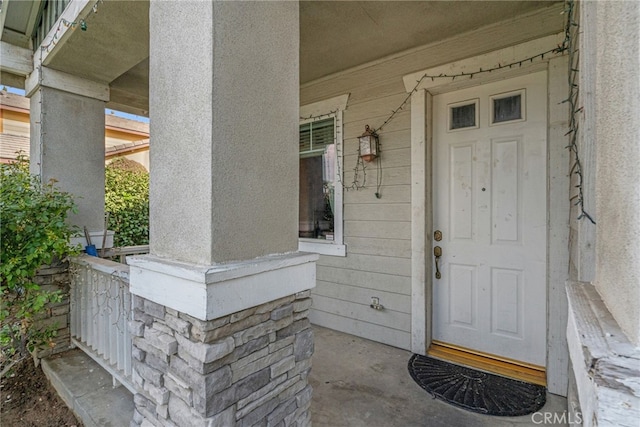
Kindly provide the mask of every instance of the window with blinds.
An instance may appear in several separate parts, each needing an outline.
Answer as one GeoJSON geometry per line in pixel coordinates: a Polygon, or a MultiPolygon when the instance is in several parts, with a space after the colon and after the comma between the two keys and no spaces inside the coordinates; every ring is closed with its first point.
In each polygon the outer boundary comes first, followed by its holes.
{"type": "Polygon", "coordinates": [[[335,169],[335,117],[306,123],[300,126],[300,172],[299,201],[300,205],[299,216],[299,237],[303,238],[333,241],[334,235],[334,203],[335,169]]]}
{"type": "Polygon", "coordinates": [[[328,119],[307,123],[300,126],[299,148],[301,157],[309,157],[322,154],[328,145],[334,144],[335,136],[335,121],[333,117],[328,119]]]}
{"type": "Polygon", "coordinates": [[[298,247],[300,251],[332,256],[346,256],[346,247],[343,236],[343,188],[340,175],[343,147],[343,112],[346,108],[349,94],[339,96],[300,106],[300,116],[309,118],[300,120],[299,129],[299,236],[298,247]]]}

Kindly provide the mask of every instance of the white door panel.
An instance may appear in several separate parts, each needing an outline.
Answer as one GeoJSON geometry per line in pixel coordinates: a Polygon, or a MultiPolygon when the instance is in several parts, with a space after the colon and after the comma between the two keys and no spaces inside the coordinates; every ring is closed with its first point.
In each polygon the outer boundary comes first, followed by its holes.
{"type": "Polygon", "coordinates": [[[434,97],[434,229],[442,231],[443,239],[433,245],[441,246],[443,255],[440,263],[441,279],[434,278],[434,339],[484,352],[544,366],[546,348],[546,72],[538,73],[440,95],[434,97]],[[515,119],[492,124],[494,99],[505,98],[495,106],[497,121],[516,113],[515,119]],[[468,111],[453,108],[473,104],[468,111]]]}

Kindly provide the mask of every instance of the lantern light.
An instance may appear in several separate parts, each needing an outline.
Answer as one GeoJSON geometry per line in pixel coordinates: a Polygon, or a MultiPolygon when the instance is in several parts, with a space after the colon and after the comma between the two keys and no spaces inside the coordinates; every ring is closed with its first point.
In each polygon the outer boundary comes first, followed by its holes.
{"type": "Polygon", "coordinates": [[[376,159],[379,155],[379,141],[378,136],[375,132],[370,129],[369,125],[366,124],[365,131],[359,138],[359,150],[360,156],[365,162],[370,162],[376,159]]]}

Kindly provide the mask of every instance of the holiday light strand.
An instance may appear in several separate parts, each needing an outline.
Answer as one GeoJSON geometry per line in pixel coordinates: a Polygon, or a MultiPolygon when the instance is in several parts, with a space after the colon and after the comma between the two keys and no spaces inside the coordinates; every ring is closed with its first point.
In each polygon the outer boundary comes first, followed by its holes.
{"type": "Polygon", "coordinates": [[[398,113],[404,109],[414,93],[418,91],[420,86],[424,80],[429,79],[433,81],[437,79],[450,79],[454,81],[457,79],[466,78],[471,79],[475,76],[509,68],[521,67],[527,63],[532,63],[536,60],[544,60],[545,56],[556,54],[562,54],[567,48],[564,43],[557,47],[535,55],[520,60],[505,64],[499,64],[491,68],[485,69],[481,68],[477,71],[471,72],[462,72],[455,74],[446,74],[442,73],[437,75],[433,75],[426,73],[417,80],[415,85],[402,102],[399,107],[392,111],[391,114],[378,128],[374,129],[374,132],[379,133],[387,124],[393,120],[398,113]]]}
{"type": "Polygon", "coordinates": [[[577,83],[578,75],[579,71],[577,67],[579,55],[575,35],[579,30],[579,25],[574,18],[575,6],[574,0],[567,0],[565,3],[565,13],[567,16],[565,26],[565,39],[564,44],[568,52],[569,57],[568,64],[568,79],[569,93],[568,97],[564,102],[570,104],[569,129],[565,136],[569,136],[570,140],[569,144],[567,148],[573,156],[573,163],[570,169],[570,175],[576,174],[577,180],[577,187],[578,194],[572,197],[571,200],[577,199],[574,204],[580,210],[577,220],[587,219],[593,224],[597,224],[592,215],[587,212],[584,206],[585,205],[583,167],[580,159],[578,146],[579,126],[579,115],[583,112],[583,107],[578,107],[579,93],[579,87],[577,83]]]}
{"type": "Polygon", "coordinates": [[[91,13],[98,13],[98,4],[102,4],[105,0],[96,0],[92,7],[90,12],[83,18],[77,19],[73,21],[70,21],[64,18],[60,18],[56,29],[53,35],[47,44],[44,44],[44,40],[40,47],[41,51],[48,52],[56,46],[58,42],[61,37],[60,33],[65,29],[69,28],[74,29],[78,26],[80,27],[81,31],[87,31],[88,26],[86,21],[91,13]]]}

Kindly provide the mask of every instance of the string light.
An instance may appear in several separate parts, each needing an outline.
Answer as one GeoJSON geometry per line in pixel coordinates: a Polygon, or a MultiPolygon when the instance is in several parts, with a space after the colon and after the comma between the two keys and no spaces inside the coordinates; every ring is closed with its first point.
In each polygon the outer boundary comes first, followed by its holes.
{"type": "Polygon", "coordinates": [[[578,182],[576,186],[578,194],[572,197],[571,200],[577,199],[574,204],[580,212],[576,220],[587,219],[593,224],[596,224],[595,219],[584,209],[583,171],[577,142],[579,133],[579,114],[583,111],[583,107],[578,107],[577,103],[579,92],[578,84],[576,83],[579,71],[577,67],[578,55],[578,49],[576,45],[574,33],[578,33],[579,29],[579,25],[574,18],[574,0],[566,0],[564,13],[567,15],[565,26],[565,39],[563,44],[568,52],[569,57],[568,66],[568,79],[569,93],[568,97],[564,102],[568,102],[570,106],[569,129],[565,135],[570,137],[570,141],[567,147],[573,156],[573,163],[570,170],[570,175],[575,174],[578,182]]]}
{"type": "Polygon", "coordinates": [[[306,117],[300,117],[299,119],[302,121],[311,120],[316,121],[325,118],[333,117],[337,115],[338,110],[334,110],[320,115],[310,115],[306,117]]]}
{"type": "MultiPolygon", "coordinates": [[[[44,103],[45,91],[39,89],[39,102],[40,106],[39,111],[39,133],[38,137],[39,149],[38,164],[39,175],[40,179],[44,179],[43,173],[44,141],[44,126],[45,112],[43,107],[44,103]]],[[[38,87],[42,88],[43,79],[42,66],[42,56],[43,50],[40,50],[39,54],[40,58],[38,65],[38,87]]]]}
{"type": "MultiPolygon", "coordinates": [[[[573,66],[577,52],[572,30],[577,31],[578,26],[574,18],[574,0],[566,0],[564,14],[568,14],[565,26],[565,38],[562,44],[547,51],[505,64],[499,63],[494,67],[486,69],[481,68],[473,72],[462,72],[454,74],[443,74],[433,75],[425,73],[417,80],[415,85],[397,108],[393,110],[387,119],[372,131],[378,134],[405,108],[414,93],[418,91],[421,84],[426,79],[433,81],[437,79],[450,79],[454,81],[461,78],[473,79],[477,75],[490,73],[505,69],[521,68],[523,64],[532,63],[537,60],[542,60],[551,55],[560,55],[568,51],[569,57],[569,98],[563,102],[569,102],[571,111],[569,130],[565,136],[571,135],[570,143],[567,148],[574,154],[574,162],[570,172],[576,174],[578,178],[578,195],[574,197],[578,199],[576,203],[580,210],[579,220],[585,218],[595,224],[595,220],[584,208],[583,176],[582,167],[579,157],[577,142],[577,136],[579,130],[577,116],[583,109],[577,107],[578,86],[576,80],[578,70],[573,66]]],[[[354,169],[354,178],[350,186],[342,186],[346,189],[363,189],[366,185],[366,166],[359,156],[359,149],[357,159],[354,169]]],[[[381,198],[380,189],[382,185],[382,164],[378,159],[378,172],[376,197],[381,198]]],[[[316,116],[300,117],[301,120],[316,120],[335,115],[335,110],[329,113],[316,116]]]]}
{"type": "MultiPolygon", "coordinates": [[[[451,79],[451,81],[462,78],[472,79],[475,75],[486,74],[505,69],[519,68],[528,63],[532,63],[536,60],[543,60],[550,55],[559,55],[568,50],[571,40],[570,33],[561,45],[541,53],[512,62],[503,64],[499,63],[494,67],[486,69],[480,68],[476,71],[472,72],[462,72],[454,74],[444,74],[432,75],[427,73],[423,74],[412,89],[397,108],[393,110],[386,120],[378,127],[372,130],[378,135],[400,112],[404,110],[414,93],[418,91],[420,86],[424,80],[429,79],[434,82],[437,79],[451,79]]],[[[353,189],[359,190],[366,187],[366,165],[361,161],[358,150],[358,159],[354,168],[354,177],[350,186],[343,186],[346,190],[353,189]]],[[[380,159],[378,159],[378,165],[377,190],[375,194],[377,198],[381,198],[380,189],[382,185],[382,165],[380,159]]],[[[335,111],[317,116],[300,117],[301,120],[317,120],[334,115],[335,111]]],[[[585,211],[582,215],[592,219],[585,211]]],[[[578,165],[578,171],[582,170],[578,165]]]]}
{"type": "Polygon", "coordinates": [[[103,3],[105,0],[96,0],[91,9],[89,13],[83,18],[77,19],[72,21],[62,18],[59,19],[58,25],[53,35],[47,44],[41,44],[40,50],[47,52],[54,48],[59,40],[61,33],[65,29],[69,28],[74,29],[78,27],[83,31],[87,31],[88,27],[86,20],[91,13],[98,13],[98,5],[103,3]]]}
{"type": "Polygon", "coordinates": [[[394,119],[397,114],[402,111],[410,100],[413,93],[417,92],[420,86],[425,79],[431,79],[432,82],[438,79],[450,79],[454,82],[456,78],[466,78],[471,79],[477,75],[489,73],[507,68],[520,67],[528,62],[532,63],[536,59],[544,60],[545,56],[552,54],[561,54],[567,50],[567,46],[564,43],[557,47],[535,55],[520,60],[505,64],[498,63],[498,65],[488,69],[479,68],[479,71],[469,72],[462,72],[455,74],[443,74],[433,75],[426,73],[417,80],[415,85],[402,102],[399,107],[392,111],[389,117],[377,128],[374,131],[378,133],[390,122],[394,119]]]}

